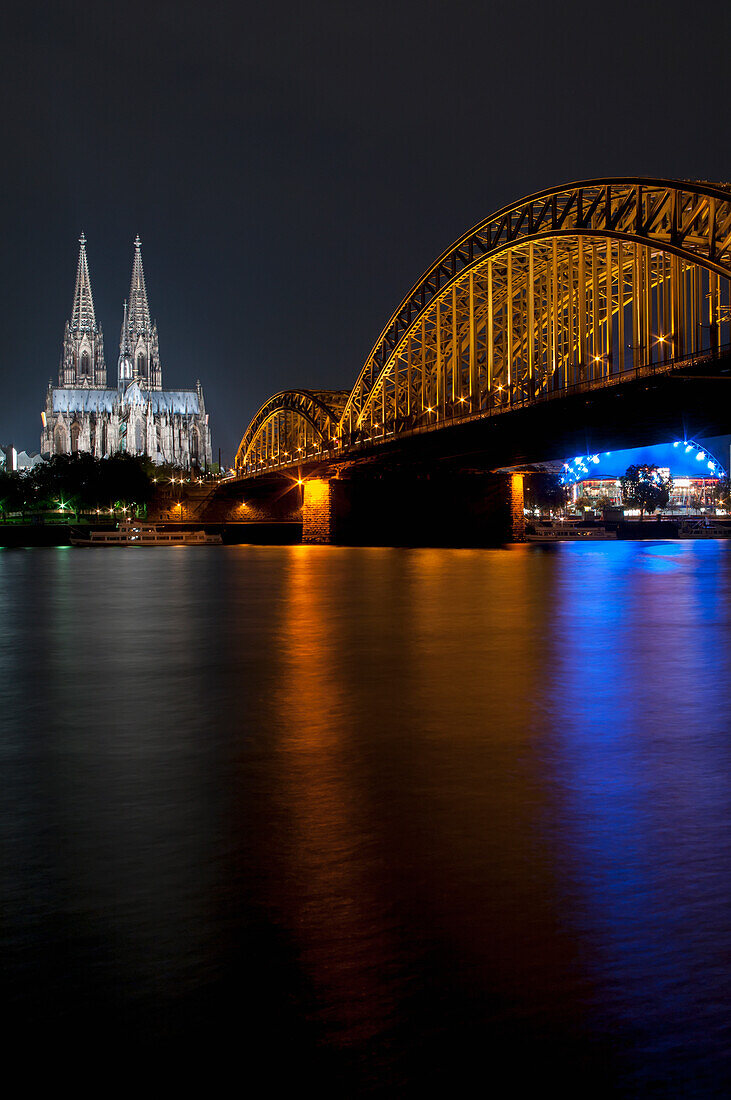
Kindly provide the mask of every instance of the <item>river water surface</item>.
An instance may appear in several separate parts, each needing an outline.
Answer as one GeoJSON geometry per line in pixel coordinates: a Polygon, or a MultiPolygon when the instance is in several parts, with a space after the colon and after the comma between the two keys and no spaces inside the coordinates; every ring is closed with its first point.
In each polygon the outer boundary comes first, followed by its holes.
{"type": "Polygon", "coordinates": [[[728,1096],[731,980],[731,545],[712,541],[523,546],[502,550],[351,549],[308,547],[0,551],[0,798],[6,1046],[78,1077],[94,1052],[118,1072],[151,1064],[171,1076],[205,1071],[213,1096],[232,1067],[253,1096],[291,1088],[341,1096],[484,1093],[513,1096],[557,1084],[567,1096],[728,1096]]]}

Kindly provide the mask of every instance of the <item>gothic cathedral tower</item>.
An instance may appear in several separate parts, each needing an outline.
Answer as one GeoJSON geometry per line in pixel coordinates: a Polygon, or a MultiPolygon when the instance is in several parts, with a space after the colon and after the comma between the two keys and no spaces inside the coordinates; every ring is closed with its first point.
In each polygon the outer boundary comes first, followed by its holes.
{"type": "Polygon", "coordinates": [[[124,308],[116,388],[107,389],[101,328],[97,326],[85,250],[85,236],[81,236],[72,318],[65,324],[59,386],[49,385],[42,417],[41,450],[43,456],[88,453],[100,458],[124,452],[175,467],[205,469],[212,464],[211,432],[200,381],[193,390],[163,391],[157,329],[151,319],[144,276],[139,235],[135,240],[130,294],[124,308]]]}
{"type": "Polygon", "coordinates": [[[86,239],[83,232],[79,240],[80,246],[71,319],[65,325],[62,357],[59,370],[59,386],[66,388],[106,387],[106,368],[104,359],[102,330],[96,321],[86,253],[86,239]]]}
{"type": "Polygon", "coordinates": [[[124,315],[120,341],[120,352],[118,364],[118,389],[124,389],[133,381],[137,381],[143,390],[162,390],[162,375],[159,354],[157,328],[151,320],[141,256],[141,241],[138,234],[134,243],[135,248],[129,297],[124,307],[124,315]]]}

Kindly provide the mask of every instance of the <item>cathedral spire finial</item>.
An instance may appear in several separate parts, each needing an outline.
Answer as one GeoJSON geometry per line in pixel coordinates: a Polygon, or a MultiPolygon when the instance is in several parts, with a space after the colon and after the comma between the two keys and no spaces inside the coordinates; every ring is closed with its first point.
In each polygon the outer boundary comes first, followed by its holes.
{"type": "Polygon", "coordinates": [[[120,343],[120,355],[130,351],[130,347],[128,321],[128,304],[125,298],[124,305],[123,320],[120,343]]]}
{"type": "Polygon", "coordinates": [[[75,288],[71,319],[71,330],[76,331],[96,331],[96,321],[86,253],[86,237],[82,231],[79,241],[80,245],[75,288]]]}
{"type": "Polygon", "coordinates": [[[118,362],[118,387],[121,388],[128,384],[132,377],[132,352],[130,340],[128,321],[128,304],[126,299],[124,305],[123,320],[120,339],[120,352],[118,362]]]}

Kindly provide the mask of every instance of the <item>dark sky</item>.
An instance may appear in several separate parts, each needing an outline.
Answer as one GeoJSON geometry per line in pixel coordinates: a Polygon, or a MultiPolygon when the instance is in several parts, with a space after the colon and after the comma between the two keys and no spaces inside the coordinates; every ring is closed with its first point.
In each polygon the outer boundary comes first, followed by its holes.
{"type": "Polygon", "coordinates": [[[38,450],[41,410],[49,377],[57,374],[63,326],[71,307],[79,232],[85,230],[98,319],[103,325],[109,378],[115,381],[122,302],[128,291],[134,235],[140,232],[151,308],[158,322],[164,384],[172,389],[203,380],[215,444],[230,461],[249,418],[272,392],[291,387],[350,388],[383,324],[424,268],[462,232],[507,202],[555,184],[592,176],[636,174],[731,180],[729,135],[731,2],[586,3],[356,2],[271,3],[103,2],[4,4],[0,33],[2,102],[3,342],[0,370],[0,441],[38,450]]]}

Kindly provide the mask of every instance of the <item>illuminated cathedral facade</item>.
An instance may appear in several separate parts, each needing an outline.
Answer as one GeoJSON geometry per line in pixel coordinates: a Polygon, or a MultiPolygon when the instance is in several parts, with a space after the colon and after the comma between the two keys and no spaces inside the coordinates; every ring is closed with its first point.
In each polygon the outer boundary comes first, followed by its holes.
{"type": "Polygon", "coordinates": [[[108,387],[102,331],[96,320],[86,252],[86,240],[82,233],[71,317],[66,324],[57,386],[49,383],[45,408],[42,414],[41,455],[87,452],[101,458],[120,452],[147,457],[155,462],[185,467],[207,468],[212,462],[210,427],[200,380],[193,390],[163,390],[157,328],[151,320],[143,269],[140,238],[135,239],[130,294],[124,305],[116,388],[108,387]]]}

